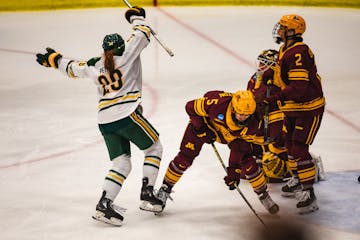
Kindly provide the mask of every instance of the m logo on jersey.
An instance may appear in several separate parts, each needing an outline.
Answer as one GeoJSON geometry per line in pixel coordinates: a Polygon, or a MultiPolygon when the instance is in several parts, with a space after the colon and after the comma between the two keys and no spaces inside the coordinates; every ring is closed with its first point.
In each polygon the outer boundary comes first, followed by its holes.
{"type": "Polygon", "coordinates": [[[185,148],[187,148],[194,151],[195,149],[195,147],[193,143],[189,142],[185,145],[185,148]]]}

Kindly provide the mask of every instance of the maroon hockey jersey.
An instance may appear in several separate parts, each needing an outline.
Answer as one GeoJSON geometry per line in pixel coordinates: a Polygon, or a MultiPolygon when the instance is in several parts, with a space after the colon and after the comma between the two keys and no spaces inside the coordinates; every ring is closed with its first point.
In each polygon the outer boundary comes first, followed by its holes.
{"type": "Polygon", "coordinates": [[[263,139],[261,126],[261,122],[255,113],[244,126],[237,125],[232,118],[231,110],[231,105],[232,93],[221,91],[211,91],[206,93],[205,93],[203,97],[195,100],[189,101],[186,105],[186,110],[195,128],[199,128],[203,125],[206,125],[214,131],[217,135],[216,141],[224,144],[228,144],[237,138],[241,138],[247,141],[259,144],[263,144],[263,139]]]}
{"type": "Polygon", "coordinates": [[[282,46],[279,52],[279,61],[281,81],[285,84],[285,88],[277,94],[280,100],[279,105],[280,109],[289,117],[302,116],[312,116],[320,114],[324,111],[325,101],[323,94],[321,83],[321,79],[317,72],[314,55],[308,46],[302,42],[297,42],[286,49],[282,46]]]}

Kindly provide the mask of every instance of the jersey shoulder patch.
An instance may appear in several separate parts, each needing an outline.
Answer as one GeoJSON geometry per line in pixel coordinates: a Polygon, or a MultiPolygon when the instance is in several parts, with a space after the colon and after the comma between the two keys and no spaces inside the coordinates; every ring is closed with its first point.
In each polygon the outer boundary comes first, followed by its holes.
{"type": "Polygon", "coordinates": [[[95,66],[95,64],[102,58],[100,57],[93,57],[95,58],[91,58],[91,59],[87,61],[87,65],[90,66],[95,66]]]}

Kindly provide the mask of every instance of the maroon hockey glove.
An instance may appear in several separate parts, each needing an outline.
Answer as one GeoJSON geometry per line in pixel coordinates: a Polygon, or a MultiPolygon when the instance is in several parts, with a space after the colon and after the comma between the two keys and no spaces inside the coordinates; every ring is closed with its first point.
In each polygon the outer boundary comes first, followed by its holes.
{"type": "Polygon", "coordinates": [[[227,167],[227,176],[224,177],[225,184],[229,187],[229,190],[235,190],[239,183],[240,183],[241,171],[239,168],[233,167],[227,167]]]}
{"type": "Polygon", "coordinates": [[[197,129],[194,127],[193,129],[195,134],[197,138],[201,140],[202,142],[207,143],[212,143],[216,140],[216,136],[214,132],[207,127],[205,126],[202,127],[198,129],[197,129]]]}
{"type": "Polygon", "coordinates": [[[276,95],[272,95],[270,96],[265,98],[262,102],[262,104],[267,105],[268,105],[277,101],[278,99],[279,101],[279,97],[275,94],[276,95]]]}

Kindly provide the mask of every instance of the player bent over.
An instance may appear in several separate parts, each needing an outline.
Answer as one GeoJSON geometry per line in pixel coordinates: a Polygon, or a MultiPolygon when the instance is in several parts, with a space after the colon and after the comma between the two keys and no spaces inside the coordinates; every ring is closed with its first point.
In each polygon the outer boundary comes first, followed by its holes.
{"type": "Polygon", "coordinates": [[[144,152],[143,175],[140,198],[141,202],[140,209],[148,211],[158,212],[162,210],[162,202],[155,195],[153,189],[158,174],[163,148],[160,142],[158,133],[142,114],[141,101],[142,72],[140,54],[150,41],[150,30],[145,21],[145,9],[138,7],[134,7],[126,10],[125,17],[132,26],[133,32],[127,44],[119,34],[109,34],[104,37],[102,45],[104,52],[102,56],[93,58],[86,62],[67,59],[49,47],[46,54],[37,54],[37,62],[46,67],[54,67],[72,78],[91,78],[97,86],[99,99],[98,110],[98,125],[106,144],[112,165],[104,180],[102,195],[96,207],[96,211],[93,218],[97,220],[115,225],[121,225],[123,221],[123,213],[124,209],[117,206],[113,203],[131,170],[131,158],[130,143],[134,144],[144,152]]]}
{"type": "Polygon", "coordinates": [[[186,104],[186,111],[190,118],[180,146],[180,150],[177,155],[169,164],[163,180],[163,184],[159,190],[158,196],[163,202],[163,208],[165,206],[173,187],[179,180],[187,169],[192,165],[193,161],[199,154],[204,143],[211,143],[215,141],[229,146],[230,152],[227,174],[224,179],[226,184],[230,190],[235,190],[240,181],[241,174],[244,174],[263,205],[272,214],[278,213],[279,207],[273,201],[268,193],[266,179],[262,170],[254,157],[257,153],[254,149],[262,150],[250,141],[253,141],[252,136],[248,134],[248,128],[256,132],[259,122],[259,118],[255,112],[256,104],[253,94],[249,91],[239,91],[235,93],[231,93],[220,91],[209,91],[201,98],[190,101],[186,104]]]}

